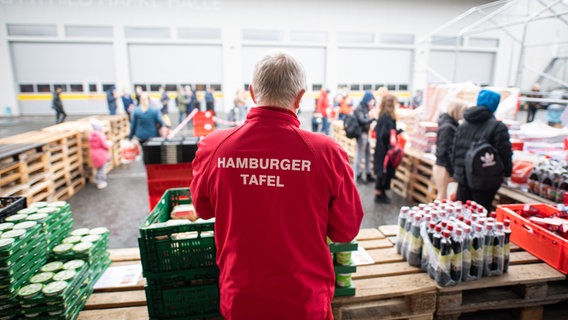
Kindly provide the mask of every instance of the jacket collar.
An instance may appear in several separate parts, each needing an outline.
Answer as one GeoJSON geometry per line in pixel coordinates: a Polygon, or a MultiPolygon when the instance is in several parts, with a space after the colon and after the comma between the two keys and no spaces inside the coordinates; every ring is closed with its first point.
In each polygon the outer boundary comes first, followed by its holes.
{"type": "Polygon", "coordinates": [[[296,114],[290,110],[285,108],[270,106],[258,106],[250,109],[249,113],[248,113],[246,122],[259,120],[260,119],[271,118],[275,120],[278,120],[292,124],[294,126],[299,128],[300,122],[296,114]]]}

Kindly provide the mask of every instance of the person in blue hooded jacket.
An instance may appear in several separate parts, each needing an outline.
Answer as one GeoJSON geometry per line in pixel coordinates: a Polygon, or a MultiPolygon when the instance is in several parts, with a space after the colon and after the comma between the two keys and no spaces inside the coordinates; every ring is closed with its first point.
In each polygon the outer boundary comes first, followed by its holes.
{"type": "Polygon", "coordinates": [[[371,173],[371,168],[370,164],[371,158],[369,140],[369,132],[371,124],[375,119],[370,117],[369,112],[375,106],[376,100],[374,96],[370,91],[366,91],[361,101],[353,112],[361,127],[363,133],[357,139],[357,146],[355,160],[353,170],[354,168],[354,175],[358,183],[374,182],[375,180],[371,173]],[[363,178],[363,174],[360,167],[362,158],[364,162],[365,181],[363,178]]]}
{"type": "Polygon", "coordinates": [[[452,156],[454,168],[453,177],[458,183],[457,195],[456,199],[461,201],[472,200],[482,205],[489,211],[491,211],[493,199],[499,188],[495,188],[479,190],[472,190],[466,181],[465,162],[466,155],[473,142],[477,140],[484,139],[497,149],[504,166],[504,177],[510,177],[512,170],[512,147],[509,134],[508,129],[504,123],[496,120],[494,113],[499,105],[501,96],[497,93],[489,90],[481,90],[478,96],[476,106],[466,109],[464,113],[464,122],[458,126],[453,143],[452,156]]]}

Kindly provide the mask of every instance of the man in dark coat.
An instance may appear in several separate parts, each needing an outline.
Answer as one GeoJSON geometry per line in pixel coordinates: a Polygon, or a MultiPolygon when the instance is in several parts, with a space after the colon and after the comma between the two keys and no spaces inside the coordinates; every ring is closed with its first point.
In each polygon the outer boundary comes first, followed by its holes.
{"type": "Polygon", "coordinates": [[[512,149],[508,129],[505,124],[495,119],[494,113],[498,106],[500,101],[500,94],[489,90],[481,90],[478,96],[477,102],[477,106],[469,108],[464,112],[464,123],[460,125],[457,130],[453,145],[453,149],[454,179],[458,182],[457,199],[462,201],[473,200],[490,211],[492,207],[492,201],[499,188],[476,190],[470,189],[467,182],[465,168],[465,162],[466,154],[474,141],[484,139],[497,149],[503,163],[504,169],[504,177],[510,177],[512,170],[512,149]],[[495,125],[487,126],[491,123],[499,122],[495,125]],[[493,130],[485,130],[489,127],[494,128],[493,130]]]}

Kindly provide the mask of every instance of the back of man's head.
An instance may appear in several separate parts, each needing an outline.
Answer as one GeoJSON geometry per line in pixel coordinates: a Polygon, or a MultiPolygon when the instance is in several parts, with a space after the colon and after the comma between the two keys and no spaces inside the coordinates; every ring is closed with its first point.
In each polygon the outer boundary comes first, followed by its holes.
{"type": "Polygon", "coordinates": [[[254,97],[258,105],[275,106],[291,109],[293,109],[294,100],[301,91],[306,88],[306,78],[303,65],[291,54],[285,51],[272,51],[260,59],[255,66],[251,85],[254,93],[254,97]]]}

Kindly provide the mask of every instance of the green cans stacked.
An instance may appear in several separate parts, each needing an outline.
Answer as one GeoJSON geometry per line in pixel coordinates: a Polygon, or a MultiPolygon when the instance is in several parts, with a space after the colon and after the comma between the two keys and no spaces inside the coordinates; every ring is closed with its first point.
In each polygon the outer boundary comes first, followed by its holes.
{"type": "Polygon", "coordinates": [[[351,260],[352,252],[357,250],[358,246],[357,242],[353,241],[349,243],[338,243],[330,242],[328,238],[328,245],[332,254],[336,279],[335,296],[351,296],[355,295],[355,287],[352,281],[352,274],[356,272],[356,267],[351,260]]]}
{"type": "Polygon", "coordinates": [[[91,229],[87,228],[81,228],[71,231],[67,236],[62,239],[61,243],[55,246],[50,254],[54,260],[64,261],[77,260],[83,260],[89,266],[90,280],[89,286],[94,287],[95,283],[102,274],[111,263],[110,256],[108,249],[110,231],[107,228],[101,227],[91,229]]]}
{"type": "Polygon", "coordinates": [[[50,202],[52,203],[40,202],[33,203],[29,206],[37,211],[33,214],[28,215],[27,220],[35,221],[42,224],[43,229],[46,234],[48,243],[47,246],[48,251],[50,251],[70,232],[74,220],[72,216],[70,205],[64,201],[50,202]]]}
{"type": "MultiPolygon", "coordinates": [[[[6,222],[0,224],[0,319],[11,319],[19,314],[19,308],[16,298],[17,293],[29,279],[47,260],[47,250],[45,234],[42,230],[41,225],[35,221],[28,221],[27,217],[35,212],[31,209],[23,209],[13,215],[6,218],[6,222]]],[[[34,295],[34,289],[38,286],[34,286],[23,291],[25,296],[34,295]]]]}
{"type": "Polygon", "coordinates": [[[30,278],[29,282],[19,289],[17,293],[17,302],[20,308],[20,314],[26,318],[31,318],[41,320],[62,320],[75,319],[92,291],[93,290],[84,284],[89,278],[89,271],[87,265],[83,260],[66,262],[58,261],[51,262],[42,266],[38,272],[30,278]]]}

